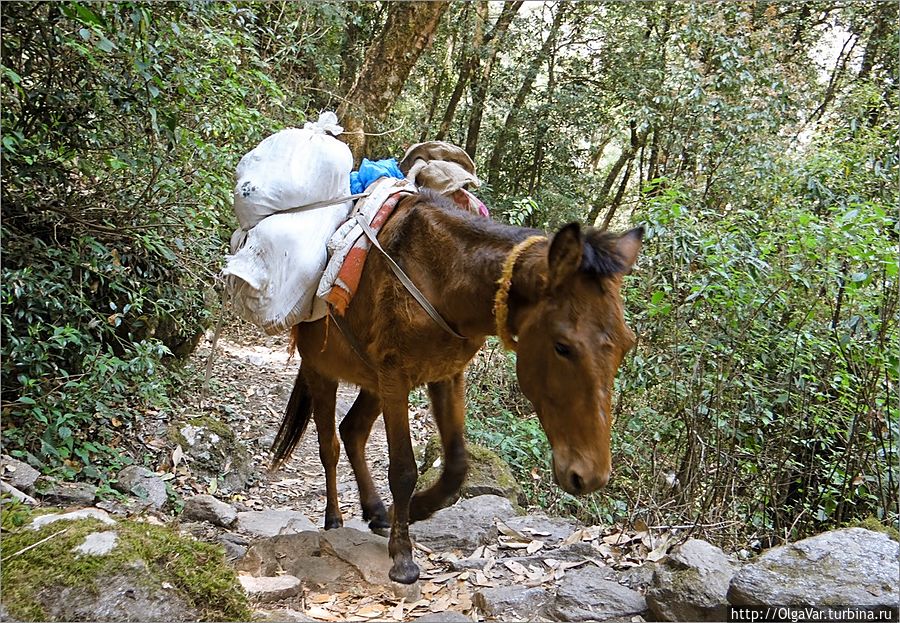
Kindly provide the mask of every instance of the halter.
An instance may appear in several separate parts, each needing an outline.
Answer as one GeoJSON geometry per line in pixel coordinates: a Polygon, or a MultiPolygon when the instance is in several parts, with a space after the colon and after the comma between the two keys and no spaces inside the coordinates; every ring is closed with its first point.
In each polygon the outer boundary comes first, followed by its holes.
{"type": "Polygon", "coordinates": [[[506,349],[515,351],[517,346],[517,340],[510,332],[508,326],[508,297],[515,265],[522,253],[536,243],[547,238],[542,235],[534,235],[515,245],[510,252],[504,262],[501,275],[497,282],[499,286],[495,296],[493,309],[495,318],[497,334],[500,338],[503,345],[506,349]]]}

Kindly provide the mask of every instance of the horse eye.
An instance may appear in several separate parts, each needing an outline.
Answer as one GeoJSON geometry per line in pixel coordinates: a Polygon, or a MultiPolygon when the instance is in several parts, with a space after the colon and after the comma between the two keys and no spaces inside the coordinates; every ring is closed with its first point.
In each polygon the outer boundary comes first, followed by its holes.
{"type": "Polygon", "coordinates": [[[571,355],[571,351],[570,347],[566,344],[557,341],[554,345],[554,349],[556,353],[563,357],[567,357],[571,355]]]}

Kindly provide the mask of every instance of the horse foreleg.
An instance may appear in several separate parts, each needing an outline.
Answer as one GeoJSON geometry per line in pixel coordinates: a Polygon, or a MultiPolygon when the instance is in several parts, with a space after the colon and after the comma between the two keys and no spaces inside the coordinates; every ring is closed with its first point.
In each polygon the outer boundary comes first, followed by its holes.
{"type": "Polygon", "coordinates": [[[351,408],[342,421],[339,428],[344,447],[354,472],[358,487],[364,520],[369,521],[369,527],[372,531],[386,536],[390,526],[384,504],[375,487],[365,456],[365,447],[373,425],[381,411],[381,406],[377,396],[361,388],[359,393],[351,408]]]}
{"type": "Polygon", "coordinates": [[[307,374],[307,378],[313,398],[313,413],[318,436],[320,459],[324,468],[326,484],[326,505],[324,526],[326,530],[344,526],[338,500],[336,471],[340,450],[340,443],[336,432],[335,419],[335,411],[337,382],[315,374],[307,374]]]}
{"type": "Polygon", "coordinates": [[[448,379],[428,384],[428,391],[431,402],[433,414],[440,434],[444,459],[443,470],[438,480],[429,488],[414,495],[411,502],[410,522],[426,519],[443,506],[446,501],[458,493],[466,476],[468,465],[464,439],[464,421],[465,415],[464,398],[465,388],[463,372],[448,379]]]}
{"type": "Polygon", "coordinates": [[[382,402],[389,454],[389,481],[394,503],[391,531],[389,542],[389,552],[393,560],[393,564],[389,572],[389,577],[398,583],[411,584],[419,578],[419,569],[413,560],[412,547],[408,530],[410,499],[414,490],[417,478],[417,469],[410,436],[408,414],[408,397],[409,387],[402,389],[398,388],[389,395],[382,394],[382,402]]]}

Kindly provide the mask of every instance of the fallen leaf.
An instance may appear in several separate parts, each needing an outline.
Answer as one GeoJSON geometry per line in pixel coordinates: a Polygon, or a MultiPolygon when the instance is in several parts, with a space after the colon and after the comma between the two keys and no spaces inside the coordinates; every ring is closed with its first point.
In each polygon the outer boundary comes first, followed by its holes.
{"type": "Polygon", "coordinates": [[[404,617],[404,609],[405,599],[401,599],[397,606],[392,609],[390,614],[390,618],[395,621],[402,621],[404,617]]]}
{"type": "Polygon", "coordinates": [[[183,458],[184,454],[182,448],[179,443],[175,448],[172,453],[172,464],[173,470],[177,467],[183,458]]]}
{"type": "Polygon", "coordinates": [[[539,550],[544,546],[544,542],[540,540],[532,540],[525,549],[528,554],[533,554],[539,550]]]}
{"type": "Polygon", "coordinates": [[[521,563],[511,560],[503,561],[503,565],[508,569],[515,574],[524,576],[528,573],[527,569],[521,563]]]}

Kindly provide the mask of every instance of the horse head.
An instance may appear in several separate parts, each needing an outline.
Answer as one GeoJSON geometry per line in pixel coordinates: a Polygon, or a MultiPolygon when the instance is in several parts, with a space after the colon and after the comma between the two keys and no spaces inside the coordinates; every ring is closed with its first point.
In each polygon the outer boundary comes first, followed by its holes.
{"type": "Polygon", "coordinates": [[[572,494],[586,494],[605,486],[611,473],[610,431],[612,422],[611,405],[614,377],[625,354],[635,344],[635,335],[624,321],[621,294],[622,277],[630,272],[640,250],[643,228],[638,228],[617,236],[591,229],[584,231],[574,222],[555,233],[546,255],[546,265],[541,258],[533,278],[537,284],[529,301],[516,310],[517,354],[517,375],[522,391],[533,404],[552,449],[554,478],[563,489],[572,494]]]}

